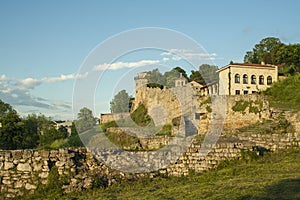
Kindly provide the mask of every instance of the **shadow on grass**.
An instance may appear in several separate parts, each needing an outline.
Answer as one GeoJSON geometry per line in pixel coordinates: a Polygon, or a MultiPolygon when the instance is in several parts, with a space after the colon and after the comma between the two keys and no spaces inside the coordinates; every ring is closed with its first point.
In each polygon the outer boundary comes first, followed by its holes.
{"type": "Polygon", "coordinates": [[[249,199],[262,200],[299,200],[300,198],[300,179],[285,179],[287,180],[283,180],[275,184],[269,186],[264,189],[265,190],[265,194],[261,196],[253,196],[247,195],[240,198],[239,200],[251,200],[249,199]]]}

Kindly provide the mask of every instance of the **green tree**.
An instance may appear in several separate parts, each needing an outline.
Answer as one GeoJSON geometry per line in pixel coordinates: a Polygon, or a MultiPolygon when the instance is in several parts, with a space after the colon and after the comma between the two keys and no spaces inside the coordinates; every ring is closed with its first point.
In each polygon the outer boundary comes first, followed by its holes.
{"type": "Polygon", "coordinates": [[[78,113],[77,120],[75,122],[76,128],[79,134],[94,127],[96,123],[93,115],[91,110],[85,107],[79,110],[81,111],[78,113]]]}
{"type": "Polygon", "coordinates": [[[23,147],[23,135],[24,125],[22,122],[21,118],[20,118],[15,110],[12,110],[8,112],[1,118],[0,139],[0,149],[10,149],[8,150],[15,149],[22,149],[23,147]]]}
{"type": "Polygon", "coordinates": [[[38,120],[36,115],[34,114],[30,115],[27,116],[27,117],[23,119],[24,126],[24,130],[23,143],[24,148],[36,148],[38,145],[39,139],[38,124],[38,120]]]}
{"type": "Polygon", "coordinates": [[[263,39],[258,43],[260,44],[256,44],[252,50],[253,51],[248,51],[244,57],[244,62],[247,63],[252,63],[259,64],[262,62],[264,62],[270,64],[275,64],[276,62],[276,52],[282,45],[280,39],[273,37],[268,37],[263,39]]]}
{"type": "Polygon", "coordinates": [[[119,92],[115,95],[113,99],[110,103],[110,108],[112,113],[116,113],[129,112],[130,110],[130,105],[131,107],[130,100],[131,99],[130,97],[126,91],[127,90],[123,90],[119,92]]]}
{"type": "Polygon", "coordinates": [[[205,82],[207,84],[214,82],[218,80],[218,77],[216,72],[218,69],[218,67],[213,65],[206,64],[202,64],[199,68],[199,71],[205,82]]]}
{"type": "Polygon", "coordinates": [[[7,103],[6,103],[1,100],[0,101],[0,121],[2,117],[3,118],[8,112],[13,111],[12,106],[7,103]]]}
{"type": "Polygon", "coordinates": [[[189,78],[190,81],[194,81],[200,83],[198,84],[204,85],[206,84],[204,80],[199,71],[195,70],[196,71],[192,70],[189,78]]]}
{"type": "Polygon", "coordinates": [[[60,136],[57,136],[61,139],[64,139],[68,137],[69,135],[67,128],[64,126],[60,125],[58,129],[58,135],[60,136]]]}
{"type": "Polygon", "coordinates": [[[148,83],[156,83],[161,85],[165,85],[165,78],[158,69],[154,69],[154,70],[148,72],[147,76],[145,77],[148,81],[148,83]]]}

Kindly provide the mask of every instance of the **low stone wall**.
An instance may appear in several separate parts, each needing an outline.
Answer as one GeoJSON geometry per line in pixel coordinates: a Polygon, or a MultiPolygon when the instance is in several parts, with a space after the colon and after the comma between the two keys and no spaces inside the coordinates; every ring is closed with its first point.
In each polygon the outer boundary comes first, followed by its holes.
{"type": "Polygon", "coordinates": [[[111,114],[113,113],[108,113],[104,114],[104,113],[100,115],[100,124],[102,124],[113,121],[117,120],[122,119],[128,118],[130,115],[129,111],[128,113],[117,113],[111,114]]]}
{"type": "MultiPolygon", "coordinates": [[[[33,192],[39,184],[47,184],[49,173],[55,167],[58,171],[59,175],[67,177],[68,183],[62,187],[65,192],[80,191],[84,189],[91,188],[92,184],[95,180],[100,180],[105,187],[121,179],[145,177],[150,177],[159,174],[164,174],[167,176],[175,176],[188,175],[190,171],[201,172],[215,168],[222,161],[240,158],[242,149],[251,151],[258,150],[260,146],[269,149],[274,150],[300,145],[299,134],[288,133],[288,134],[253,135],[243,136],[221,136],[216,145],[210,146],[203,146],[200,142],[195,140],[184,154],[177,159],[177,161],[155,172],[135,174],[125,173],[115,170],[94,159],[90,152],[85,149],[63,149],[47,151],[45,150],[26,150],[0,151],[0,194],[5,198],[21,195],[28,192],[33,192]],[[210,152],[205,156],[202,155],[207,147],[211,148],[210,152]]],[[[108,159],[113,152],[107,152],[108,159]]],[[[158,158],[152,157],[147,159],[155,160],[158,158]]],[[[157,164],[161,166],[160,160],[157,160],[157,164]]],[[[111,160],[111,162],[116,162],[116,160],[111,160]]]]}

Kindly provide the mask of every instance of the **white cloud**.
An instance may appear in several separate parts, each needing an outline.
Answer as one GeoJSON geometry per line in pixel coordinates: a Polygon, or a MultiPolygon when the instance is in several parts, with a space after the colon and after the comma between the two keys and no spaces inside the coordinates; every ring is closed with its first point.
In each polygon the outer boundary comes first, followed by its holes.
{"type": "Polygon", "coordinates": [[[134,62],[118,62],[110,64],[108,64],[106,63],[94,66],[93,69],[94,71],[107,70],[107,69],[114,70],[125,68],[131,68],[140,67],[142,66],[156,64],[160,62],[159,60],[140,60],[142,61],[134,62]]]}
{"type": "Polygon", "coordinates": [[[45,77],[40,79],[36,79],[31,77],[19,80],[14,78],[8,78],[4,75],[0,75],[0,99],[10,104],[14,107],[19,108],[21,107],[22,110],[26,110],[25,108],[29,109],[28,114],[30,110],[47,110],[53,112],[58,112],[64,110],[68,110],[68,112],[71,112],[71,103],[67,102],[59,101],[55,101],[34,96],[30,93],[36,87],[44,83],[48,83],[59,82],[76,79],[77,78],[81,79],[87,77],[88,72],[81,74],[69,74],[65,75],[63,74],[57,77],[45,77]]]}
{"type": "Polygon", "coordinates": [[[161,56],[170,56],[172,60],[179,61],[177,60],[186,59],[190,59],[207,60],[215,60],[217,56],[217,54],[215,53],[210,54],[203,52],[205,53],[201,53],[197,52],[196,53],[191,50],[183,49],[169,49],[171,50],[161,53],[161,56]]]}
{"type": "Polygon", "coordinates": [[[165,62],[170,60],[170,58],[166,57],[165,56],[162,60],[165,62]]]}
{"type": "Polygon", "coordinates": [[[32,89],[37,86],[41,84],[42,82],[43,81],[31,78],[28,78],[21,80],[16,83],[17,86],[21,89],[32,89]]]}
{"type": "Polygon", "coordinates": [[[3,73],[0,77],[0,81],[5,81],[6,79],[6,75],[4,74],[3,73]]]}
{"type": "Polygon", "coordinates": [[[85,78],[88,74],[88,72],[87,72],[83,74],[71,74],[65,75],[63,74],[58,77],[52,77],[48,78],[46,77],[42,79],[41,80],[45,82],[59,82],[61,81],[72,80],[77,78],[82,79],[80,78],[85,78]]]}

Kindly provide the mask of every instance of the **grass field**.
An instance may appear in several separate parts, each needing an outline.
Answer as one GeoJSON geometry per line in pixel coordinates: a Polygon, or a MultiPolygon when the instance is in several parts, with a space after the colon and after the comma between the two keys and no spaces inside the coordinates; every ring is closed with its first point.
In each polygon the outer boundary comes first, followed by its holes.
{"type": "Polygon", "coordinates": [[[24,197],[24,199],[70,199],[74,200],[79,199],[85,200],[104,199],[117,200],[138,199],[206,199],[300,199],[300,148],[296,149],[284,150],[274,153],[268,153],[263,157],[251,161],[247,160],[243,160],[226,162],[220,165],[219,169],[202,174],[192,174],[186,177],[167,177],[169,178],[158,177],[151,179],[141,179],[133,181],[126,181],[112,185],[105,189],[100,188],[78,193],[74,193],[60,196],[56,194],[55,198],[50,194],[37,195],[24,197]]]}

